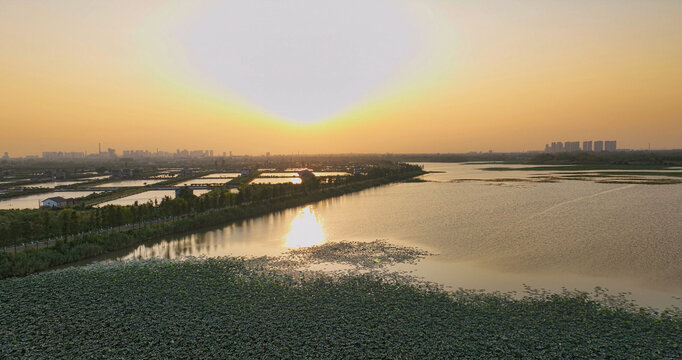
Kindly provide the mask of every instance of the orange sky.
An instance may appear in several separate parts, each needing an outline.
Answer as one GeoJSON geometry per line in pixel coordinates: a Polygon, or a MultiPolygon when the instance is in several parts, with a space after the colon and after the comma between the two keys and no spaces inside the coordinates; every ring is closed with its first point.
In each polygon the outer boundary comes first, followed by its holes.
{"type": "Polygon", "coordinates": [[[67,0],[58,2],[0,1],[0,151],[15,156],[51,151],[97,151],[97,143],[118,149],[211,149],[236,153],[433,152],[502,151],[541,150],[548,141],[616,139],[623,148],[682,148],[682,1],[508,1],[427,1],[423,2],[379,1],[371,8],[352,1],[338,9],[327,9],[313,1],[294,1],[295,10],[282,15],[282,8],[272,9],[272,19],[249,18],[262,9],[164,2],[117,2],[107,5],[67,0]],[[331,11],[358,15],[356,20],[326,20],[331,11]],[[223,15],[245,20],[230,28],[220,22],[223,15]],[[289,78],[260,74],[288,74],[297,74],[289,78]]]}

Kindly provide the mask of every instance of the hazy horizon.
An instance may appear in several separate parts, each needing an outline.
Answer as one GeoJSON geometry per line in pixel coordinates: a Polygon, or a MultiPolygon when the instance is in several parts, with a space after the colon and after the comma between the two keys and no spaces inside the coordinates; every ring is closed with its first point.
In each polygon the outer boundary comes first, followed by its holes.
{"type": "Polygon", "coordinates": [[[553,141],[617,140],[619,149],[682,149],[682,30],[682,1],[646,1],[554,2],[531,0],[512,3],[497,1],[482,3],[431,0],[417,3],[385,0],[371,2],[259,1],[255,2],[221,1],[186,2],[168,1],[93,3],[82,1],[43,2],[33,0],[0,3],[0,124],[0,152],[15,157],[51,151],[97,152],[97,144],[118,150],[210,149],[238,154],[423,153],[509,152],[540,150],[553,141]]]}

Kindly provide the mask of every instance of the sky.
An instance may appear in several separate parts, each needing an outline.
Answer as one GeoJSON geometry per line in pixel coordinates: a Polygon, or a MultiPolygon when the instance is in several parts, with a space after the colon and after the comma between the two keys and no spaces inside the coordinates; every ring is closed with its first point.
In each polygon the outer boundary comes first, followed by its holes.
{"type": "Polygon", "coordinates": [[[682,148],[682,0],[469,1],[445,0],[404,1],[324,1],[314,0],[264,1],[73,1],[0,0],[0,152],[16,156],[52,151],[96,152],[98,144],[118,150],[210,149],[238,154],[343,153],[396,153],[542,150],[551,141],[617,140],[619,148],[647,149],[682,148]]]}

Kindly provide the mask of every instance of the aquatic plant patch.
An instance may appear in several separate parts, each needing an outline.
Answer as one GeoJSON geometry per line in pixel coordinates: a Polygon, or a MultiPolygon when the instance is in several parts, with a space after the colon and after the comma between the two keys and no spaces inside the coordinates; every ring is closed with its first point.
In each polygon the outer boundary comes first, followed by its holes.
{"type": "Polygon", "coordinates": [[[369,242],[348,241],[332,242],[320,245],[290,250],[286,255],[286,257],[303,265],[314,263],[337,263],[355,266],[358,268],[376,268],[399,263],[416,263],[416,261],[431,254],[423,250],[413,247],[408,247],[391,244],[383,240],[376,240],[369,242]]]}
{"type": "Polygon", "coordinates": [[[507,295],[460,291],[448,292],[423,284],[394,281],[372,274],[333,277],[327,276],[301,277],[254,270],[248,260],[223,258],[179,261],[161,260],[106,264],[60,270],[0,281],[0,358],[147,358],[170,359],[181,358],[224,359],[265,358],[393,358],[679,358],[681,354],[682,322],[674,316],[639,313],[603,305],[579,294],[532,294],[519,301],[507,295]]]}

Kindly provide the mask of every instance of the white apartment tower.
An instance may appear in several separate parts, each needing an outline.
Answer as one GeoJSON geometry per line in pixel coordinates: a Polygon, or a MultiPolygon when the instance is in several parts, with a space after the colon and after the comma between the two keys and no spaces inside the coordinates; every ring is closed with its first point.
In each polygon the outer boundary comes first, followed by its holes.
{"type": "Polygon", "coordinates": [[[604,151],[604,142],[600,140],[596,141],[594,141],[594,151],[596,152],[600,152],[604,151]]]}

